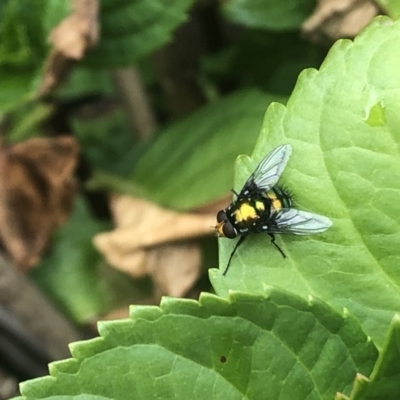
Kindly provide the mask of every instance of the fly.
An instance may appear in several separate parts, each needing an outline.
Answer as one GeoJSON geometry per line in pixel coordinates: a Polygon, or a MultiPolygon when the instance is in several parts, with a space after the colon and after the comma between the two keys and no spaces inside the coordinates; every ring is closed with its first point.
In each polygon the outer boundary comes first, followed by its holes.
{"type": "Polygon", "coordinates": [[[329,218],[312,213],[292,208],[293,203],[292,198],[288,191],[277,185],[279,179],[288,161],[292,151],[291,145],[287,144],[276,148],[265,157],[250,176],[239,193],[234,192],[236,198],[226,209],[218,211],[215,229],[217,236],[233,239],[240,236],[231,254],[223,274],[225,276],[229,268],[232,258],[238,247],[242,244],[249,234],[258,233],[265,233],[270,236],[271,242],[285,259],[286,255],[275,241],[275,234],[287,234],[304,235],[320,233],[328,229],[333,224],[329,218]]]}

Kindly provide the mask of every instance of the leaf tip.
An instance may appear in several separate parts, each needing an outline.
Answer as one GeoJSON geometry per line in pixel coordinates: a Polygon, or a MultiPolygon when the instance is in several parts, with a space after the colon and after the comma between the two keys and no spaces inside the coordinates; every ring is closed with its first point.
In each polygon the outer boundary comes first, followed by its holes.
{"type": "Polygon", "coordinates": [[[349,317],[351,314],[349,310],[345,307],[342,310],[342,315],[344,319],[345,317],[345,319],[349,317]]]}
{"type": "Polygon", "coordinates": [[[270,298],[270,297],[272,294],[274,290],[274,287],[270,285],[266,284],[263,284],[262,289],[263,287],[263,293],[266,298],[270,298]]]}
{"type": "Polygon", "coordinates": [[[335,396],[334,400],[350,400],[350,398],[342,393],[338,392],[335,395],[335,396]]]}
{"type": "Polygon", "coordinates": [[[360,373],[357,373],[355,379],[356,382],[364,383],[368,383],[372,381],[367,377],[360,373]]]}
{"type": "Polygon", "coordinates": [[[380,16],[375,17],[370,24],[370,26],[376,25],[381,26],[390,26],[394,24],[394,23],[393,19],[388,16],[382,15],[378,15],[380,16]]]}
{"type": "Polygon", "coordinates": [[[400,315],[399,313],[395,313],[392,319],[392,324],[397,325],[399,325],[400,323],[400,315]]]}

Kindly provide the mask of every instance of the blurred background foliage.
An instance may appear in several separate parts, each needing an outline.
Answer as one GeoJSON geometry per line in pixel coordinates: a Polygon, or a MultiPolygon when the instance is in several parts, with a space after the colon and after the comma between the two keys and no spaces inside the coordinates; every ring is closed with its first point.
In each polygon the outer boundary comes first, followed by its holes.
{"type": "MultiPolygon", "coordinates": [[[[284,103],[292,91],[299,73],[305,68],[318,68],[334,40],[342,36],[339,27],[334,35],[318,34],[331,18],[343,18],[354,9],[355,2],[349,1],[348,10],[332,10],[326,1],[324,18],[318,16],[324,1],[227,0],[220,2],[213,0],[103,0],[87,2],[93,14],[86,14],[77,1],[55,0],[48,2],[25,0],[7,0],[0,3],[0,126],[4,153],[9,147],[35,137],[56,138],[61,135],[72,136],[81,150],[75,174],[80,186],[73,200],[73,209],[67,221],[53,232],[39,263],[29,270],[28,275],[72,323],[91,329],[93,322],[122,307],[126,312],[129,303],[158,303],[160,294],[168,294],[153,288],[157,283],[146,274],[139,276],[113,269],[92,242],[95,235],[113,228],[115,219],[109,200],[110,192],[138,196],[170,209],[188,212],[215,212],[221,201],[226,204],[233,180],[233,163],[238,154],[250,154],[257,139],[265,111],[272,101],[284,103]],[[62,36],[54,37],[55,28],[72,16],[62,36]],[[303,29],[310,18],[319,18],[312,31],[303,29]],[[71,56],[79,45],[84,48],[80,55],[71,56]],[[60,50],[65,38],[67,51],[60,50]],[[82,33],[78,40],[74,36],[75,31],[82,33]]],[[[202,255],[197,277],[185,295],[196,298],[201,290],[210,290],[206,270],[217,265],[217,246],[210,227],[210,236],[195,240],[202,255]]],[[[370,2],[373,9],[397,17],[399,8],[397,1],[370,2]]],[[[366,14],[359,27],[366,25],[372,16],[366,14]]],[[[153,222],[148,222],[148,230],[157,229],[153,222]]]]}

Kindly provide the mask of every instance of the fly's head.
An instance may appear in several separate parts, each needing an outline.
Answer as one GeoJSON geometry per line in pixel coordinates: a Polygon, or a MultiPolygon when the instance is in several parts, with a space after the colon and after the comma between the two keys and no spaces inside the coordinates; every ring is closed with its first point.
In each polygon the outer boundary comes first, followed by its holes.
{"type": "Polygon", "coordinates": [[[227,217],[227,209],[225,210],[220,210],[217,214],[217,224],[215,227],[215,231],[217,236],[220,237],[224,237],[232,239],[237,237],[238,235],[237,229],[232,224],[227,217]]]}

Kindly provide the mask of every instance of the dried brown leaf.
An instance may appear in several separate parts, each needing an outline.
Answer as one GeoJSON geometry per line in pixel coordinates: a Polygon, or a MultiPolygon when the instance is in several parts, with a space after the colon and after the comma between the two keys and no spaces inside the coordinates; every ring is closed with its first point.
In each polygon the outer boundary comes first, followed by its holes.
{"type": "Polygon", "coordinates": [[[109,263],[115,267],[135,277],[151,275],[156,285],[155,292],[157,296],[165,295],[182,296],[190,289],[199,276],[201,263],[201,254],[197,244],[188,242],[188,240],[198,237],[213,234],[212,226],[215,225],[215,213],[209,214],[180,213],[162,208],[155,204],[144,200],[125,196],[114,196],[111,202],[111,206],[117,227],[114,231],[97,235],[94,239],[94,244],[104,255],[109,263]]]}
{"type": "Polygon", "coordinates": [[[16,265],[25,270],[34,266],[38,263],[41,253],[44,249],[54,228],[63,223],[69,214],[76,189],[76,182],[72,175],[77,163],[78,151],[78,145],[72,137],[59,137],[57,138],[35,138],[9,147],[3,146],[0,152],[0,239],[16,265]]]}
{"type": "Polygon", "coordinates": [[[166,209],[145,200],[126,196],[115,196],[111,201],[111,207],[118,230],[119,235],[129,242],[129,247],[149,247],[169,242],[183,240],[213,234],[212,228],[215,224],[215,214],[208,214],[182,213],[166,209]],[[132,242],[132,233],[135,233],[136,242],[132,242]]]}
{"type": "Polygon", "coordinates": [[[83,58],[87,50],[97,44],[99,37],[98,15],[99,7],[98,0],[73,0],[72,14],[61,22],[49,35],[49,41],[53,47],[49,55],[45,65],[45,70],[41,84],[38,90],[38,95],[42,96],[46,94],[62,81],[66,76],[74,62],[83,58]]]}
{"type": "Polygon", "coordinates": [[[318,4],[312,15],[302,24],[302,32],[305,37],[312,41],[321,43],[325,42],[330,43],[340,38],[353,38],[369,23],[372,18],[378,14],[379,9],[373,0],[319,0],[318,4]]]}
{"type": "Polygon", "coordinates": [[[182,297],[190,290],[199,277],[202,258],[200,249],[197,243],[193,243],[184,242],[180,243],[170,244],[158,247],[149,252],[147,268],[154,282],[156,299],[164,295],[176,297],[182,297]]]}

